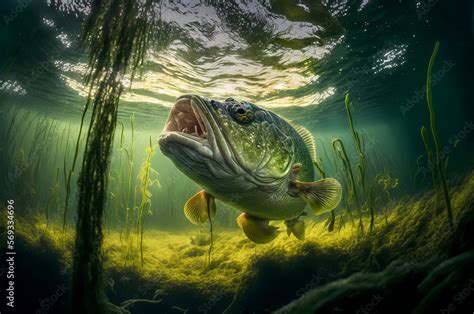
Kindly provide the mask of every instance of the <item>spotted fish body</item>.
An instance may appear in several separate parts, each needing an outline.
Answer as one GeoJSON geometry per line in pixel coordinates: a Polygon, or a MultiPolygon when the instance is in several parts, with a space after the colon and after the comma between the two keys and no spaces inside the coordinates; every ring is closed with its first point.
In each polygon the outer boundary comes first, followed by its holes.
{"type": "MultiPolygon", "coordinates": [[[[207,99],[194,95],[186,95],[179,98],[172,109],[159,140],[160,150],[186,175],[201,186],[205,193],[247,214],[242,219],[253,219],[259,221],[295,219],[303,213],[307,203],[311,205],[310,194],[302,194],[303,188],[311,193],[312,186],[306,184],[314,184],[314,171],[312,161],[314,157],[314,141],[305,129],[292,126],[289,122],[270,111],[250,103],[229,98],[222,102],[207,99]]],[[[206,210],[206,197],[201,196],[187,203],[188,217],[192,222],[194,218],[201,222],[206,215],[196,212],[206,210]]],[[[329,199],[325,193],[315,194],[316,202],[329,200],[332,207],[341,191],[333,191],[329,199]]],[[[329,206],[320,206],[326,210],[329,206]]]]}

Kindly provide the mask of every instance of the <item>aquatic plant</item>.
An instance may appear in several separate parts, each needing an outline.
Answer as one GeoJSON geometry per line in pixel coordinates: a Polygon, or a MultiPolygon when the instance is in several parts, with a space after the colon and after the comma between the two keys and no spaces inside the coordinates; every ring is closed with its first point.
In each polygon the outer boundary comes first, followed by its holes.
{"type": "MultiPolygon", "coordinates": [[[[376,212],[376,208],[381,206],[377,202],[382,201],[381,194],[386,195],[386,201],[390,201],[390,191],[398,186],[398,179],[387,169],[392,169],[390,160],[384,154],[377,150],[377,144],[366,135],[361,133],[355,129],[352,111],[354,109],[354,105],[347,93],[345,100],[345,109],[348,120],[349,129],[354,147],[355,156],[349,156],[345,145],[341,139],[337,138],[332,141],[333,155],[333,159],[335,163],[335,171],[338,172],[337,162],[342,163],[342,178],[341,183],[347,192],[347,196],[344,200],[345,206],[348,210],[347,212],[353,223],[351,208],[357,210],[359,217],[359,222],[358,227],[362,234],[364,233],[364,216],[367,211],[369,214],[369,234],[372,234],[374,227],[376,212]],[[373,155],[367,155],[366,148],[366,141],[372,149],[373,155]]],[[[335,217],[333,214],[326,223],[329,229],[333,229],[335,221],[335,217]]]]}
{"type": "Polygon", "coordinates": [[[350,97],[349,94],[346,94],[345,99],[345,104],[346,114],[348,118],[349,126],[355,145],[356,148],[358,153],[361,154],[363,153],[360,139],[359,134],[354,128],[353,118],[352,117],[352,113],[350,109],[350,104],[354,108],[354,104],[350,101],[350,97]]]}
{"type": "Polygon", "coordinates": [[[64,232],[66,228],[67,218],[67,204],[70,194],[70,179],[71,171],[69,171],[69,176],[68,173],[68,165],[67,167],[69,148],[69,142],[70,141],[66,140],[70,138],[71,127],[71,123],[69,123],[67,127],[67,131],[65,132],[66,136],[65,149],[64,148],[63,159],[63,178],[65,189],[65,205],[63,211],[63,232],[64,232]]]}
{"type": "MultiPolygon", "coordinates": [[[[419,155],[416,160],[416,171],[413,177],[413,182],[415,182],[417,177],[421,172],[422,174],[421,166],[421,162],[424,156],[423,155],[419,155]]],[[[422,177],[422,181],[423,183],[424,176],[422,177]]]]}
{"type": "MultiPolygon", "coordinates": [[[[33,176],[35,183],[37,187],[41,186],[41,176],[39,175],[40,165],[42,165],[42,161],[50,154],[52,143],[51,138],[53,138],[54,131],[57,126],[58,122],[53,119],[46,119],[46,117],[39,122],[37,128],[38,132],[34,138],[32,144],[30,148],[30,158],[35,160],[36,164],[35,164],[32,177],[33,176]]],[[[42,193],[37,193],[36,198],[34,201],[36,205],[38,211],[41,205],[38,199],[42,193]]],[[[43,169],[44,167],[40,167],[43,169]]]]}
{"type": "Polygon", "coordinates": [[[322,178],[326,178],[326,175],[323,169],[322,168],[322,161],[323,160],[319,159],[313,162],[313,163],[322,178]]]}
{"type": "MultiPolygon", "coordinates": [[[[17,123],[17,120],[21,107],[17,105],[16,109],[12,109],[12,106],[10,106],[7,112],[6,117],[10,117],[10,123],[5,134],[2,147],[3,152],[2,159],[5,160],[4,165],[6,169],[9,169],[10,157],[14,152],[13,145],[15,144],[14,139],[16,134],[18,134],[18,129],[20,124],[17,123]]],[[[29,112],[26,113],[29,114],[29,112]]]]}
{"type": "Polygon", "coordinates": [[[20,106],[17,106],[15,111],[12,108],[12,106],[10,106],[6,114],[6,115],[8,118],[11,114],[9,125],[5,134],[4,143],[5,147],[8,147],[12,139],[11,133],[13,128],[15,125],[18,114],[20,110],[20,106]],[[10,112],[13,111],[12,113],[10,112]]]}
{"type": "Polygon", "coordinates": [[[8,175],[2,177],[2,180],[9,180],[7,186],[15,192],[15,198],[23,204],[25,214],[41,213],[45,216],[47,225],[59,216],[57,210],[60,203],[62,186],[60,182],[62,167],[56,165],[59,157],[63,139],[67,137],[67,126],[61,131],[63,124],[58,120],[39,113],[34,114],[20,106],[10,108],[7,114],[13,121],[8,125],[9,135],[6,131],[2,137],[2,145],[10,143],[5,149],[6,153],[2,159],[2,164],[9,170],[8,175]],[[45,161],[55,161],[50,163],[45,161]]]}
{"type": "MultiPolygon", "coordinates": [[[[334,210],[331,210],[331,215],[327,221],[325,225],[325,227],[327,227],[329,232],[332,232],[334,229],[335,218],[336,218],[334,210]]],[[[319,158],[313,162],[314,165],[318,171],[320,175],[323,179],[326,178],[326,174],[322,167],[322,159],[319,158]]],[[[314,228],[316,221],[313,225],[314,228]]]]}
{"type": "Polygon", "coordinates": [[[53,185],[49,187],[49,196],[45,207],[46,217],[46,226],[47,228],[49,222],[50,216],[50,209],[51,207],[56,209],[57,210],[58,205],[60,196],[59,177],[59,167],[58,167],[56,172],[55,181],[53,185]]]}
{"type": "Polygon", "coordinates": [[[210,236],[207,232],[203,232],[201,231],[200,233],[191,235],[190,238],[190,242],[192,245],[201,246],[206,246],[210,244],[210,236]]]}
{"type": "Polygon", "coordinates": [[[138,176],[139,186],[141,197],[140,195],[141,200],[138,209],[138,213],[136,223],[137,239],[139,239],[139,244],[138,244],[140,251],[141,263],[142,267],[144,262],[143,251],[143,247],[144,219],[145,215],[151,215],[151,200],[152,194],[150,190],[154,184],[159,188],[160,186],[158,179],[151,179],[152,174],[157,174],[156,170],[151,167],[151,160],[158,146],[157,144],[153,145],[152,144],[151,136],[149,140],[149,145],[145,151],[145,159],[142,164],[138,176]]]}
{"type": "Polygon", "coordinates": [[[82,41],[87,48],[89,56],[89,67],[85,82],[89,87],[89,93],[84,113],[92,106],[92,115],[87,134],[82,169],[79,176],[78,212],[74,253],[74,262],[72,270],[72,308],[74,313],[102,313],[106,309],[102,287],[102,243],[103,239],[102,220],[106,199],[109,162],[117,119],[118,104],[123,88],[122,82],[127,72],[132,72],[131,82],[137,69],[141,68],[150,33],[149,17],[153,16],[152,1],[148,0],[143,3],[130,0],[117,0],[103,1],[93,1],[91,12],[86,21],[83,31],[82,41]]]}
{"type": "Polygon", "coordinates": [[[23,125],[28,124],[32,124],[36,117],[38,116],[30,118],[30,112],[26,111],[19,120],[23,122],[24,123],[19,123],[15,125],[15,129],[14,134],[11,138],[11,144],[8,144],[8,148],[11,154],[14,154],[20,148],[24,141],[24,139],[29,130],[29,128],[23,128],[23,132],[21,134],[20,131],[20,127],[23,125]],[[19,138],[16,137],[18,134],[19,138]]]}
{"type": "Polygon", "coordinates": [[[67,178],[65,186],[66,186],[66,193],[64,209],[63,218],[63,232],[65,229],[69,202],[71,190],[71,180],[75,170],[81,142],[85,118],[89,105],[90,93],[89,96],[88,101],[82,115],[77,138],[74,152],[73,157],[72,164],[68,172],[67,178]]]}
{"type": "MultiPolygon", "coordinates": [[[[375,175],[373,184],[371,185],[369,194],[368,203],[371,213],[372,218],[374,214],[374,208],[379,200],[383,198],[384,194],[386,198],[386,203],[389,203],[391,199],[391,191],[397,188],[399,184],[399,178],[392,175],[388,172],[390,171],[386,170],[382,172],[375,175]],[[377,192],[378,196],[374,198],[374,194],[377,192]]],[[[382,206],[384,216],[387,223],[387,211],[386,206],[382,206]]],[[[373,222],[373,219],[370,221],[373,222]]],[[[370,227],[373,228],[373,226],[370,227]]]]}
{"type": "Polygon", "coordinates": [[[348,198],[349,202],[351,201],[352,197],[355,197],[357,203],[359,203],[359,200],[357,191],[354,177],[352,169],[351,162],[348,156],[345,148],[343,143],[341,139],[337,138],[332,141],[333,150],[336,155],[342,162],[344,170],[347,176],[347,178],[350,183],[348,198]]]}
{"type": "Polygon", "coordinates": [[[341,161],[343,165],[343,169],[349,184],[347,191],[346,206],[349,212],[352,203],[352,199],[355,198],[356,202],[356,207],[358,211],[359,215],[359,222],[358,229],[363,233],[364,228],[362,218],[362,212],[360,207],[360,203],[353,173],[351,163],[343,143],[341,139],[337,138],[332,141],[333,152],[341,161]]]}
{"type": "MultiPolygon", "coordinates": [[[[434,164],[433,166],[429,163],[429,166],[433,173],[433,188],[436,190],[435,178],[433,168],[436,167],[437,173],[442,189],[446,207],[446,211],[450,225],[453,226],[452,206],[446,179],[446,172],[445,167],[446,165],[441,154],[441,143],[436,128],[435,112],[434,112],[432,96],[432,84],[431,80],[432,74],[432,69],[439,50],[439,42],[436,43],[429,61],[426,79],[426,89],[427,109],[428,107],[431,135],[435,146],[434,161],[431,160],[434,164]]],[[[421,131],[423,142],[428,155],[428,161],[430,163],[431,156],[431,149],[429,148],[428,139],[426,128],[422,125],[421,131]]]]}
{"type": "Polygon", "coordinates": [[[118,170],[111,170],[111,176],[113,172],[116,182],[116,194],[113,209],[114,217],[118,224],[120,223],[119,210],[120,208],[124,208],[123,201],[123,186],[124,182],[123,178],[124,178],[123,172],[122,161],[122,154],[124,146],[124,126],[123,122],[119,121],[118,120],[118,124],[121,128],[119,142],[119,147],[117,150],[118,159],[118,164],[116,168],[118,170]]]}
{"type": "Polygon", "coordinates": [[[432,182],[433,188],[436,192],[437,187],[436,178],[437,175],[435,171],[433,159],[433,155],[432,151],[430,147],[429,138],[428,132],[424,125],[423,127],[422,125],[420,132],[423,143],[426,151],[427,157],[427,165],[430,170],[432,177],[432,182]]]}
{"type": "Polygon", "coordinates": [[[363,209],[369,211],[370,216],[369,231],[369,235],[373,233],[372,232],[374,227],[375,218],[374,199],[373,195],[374,193],[374,185],[373,185],[369,187],[369,190],[364,204],[363,209]]]}
{"type": "Polygon", "coordinates": [[[130,215],[131,217],[131,212],[135,207],[135,200],[132,206],[130,205],[130,201],[132,185],[133,168],[134,160],[134,149],[135,151],[134,144],[135,139],[134,124],[134,118],[133,114],[130,118],[131,132],[131,141],[129,149],[122,147],[122,150],[126,153],[127,159],[127,167],[128,171],[127,178],[126,195],[124,203],[124,226],[125,238],[129,243],[129,254],[131,254],[131,245],[132,245],[130,237],[131,222],[130,215]]]}
{"type": "Polygon", "coordinates": [[[361,191],[365,194],[366,189],[365,185],[366,167],[366,159],[365,154],[363,148],[363,144],[361,141],[361,135],[355,130],[350,105],[354,108],[353,102],[350,101],[349,93],[345,95],[345,104],[346,114],[348,118],[349,126],[358,157],[357,169],[359,177],[359,181],[361,185],[361,191]]]}
{"type": "MultiPolygon", "coordinates": [[[[334,166],[334,170],[337,172],[338,167],[337,166],[337,159],[335,158],[330,158],[328,153],[326,147],[325,143],[321,142],[320,142],[318,146],[319,151],[322,151],[324,156],[325,160],[330,164],[332,160],[332,165],[334,166]]],[[[333,151],[333,154],[332,152],[331,156],[335,156],[333,151]]]]}
{"type": "Polygon", "coordinates": [[[124,149],[125,137],[125,127],[122,121],[118,120],[117,123],[120,129],[119,133],[120,135],[114,143],[114,152],[112,153],[108,176],[109,183],[108,192],[108,201],[106,205],[107,207],[105,212],[104,225],[104,229],[107,233],[117,228],[120,232],[120,237],[121,241],[125,230],[124,224],[126,207],[124,201],[127,195],[126,186],[128,166],[127,163],[123,165],[122,160],[126,158],[126,154],[124,149]]]}
{"type": "Polygon", "coordinates": [[[388,200],[390,199],[390,190],[395,189],[399,184],[399,179],[395,177],[393,177],[387,172],[383,172],[385,173],[380,173],[375,176],[375,180],[377,184],[378,184],[382,187],[382,191],[385,193],[388,200]]]}
{"type": "MultiPolygon", "coordinates": [[[[11,161],[11,157],[15,152],[14,146],[16,141],[15,140],[15,136],[19,134],[19,128],[21,124],[16,122],[20,112],[20,105],[15,110],[10,107],[7,112],[6,116],[10,118],[10,122],[6,132],[1,135],[4,135],[2,146],[3,153],[1,157],[5,159],[5,165],[8,170],[9,167],[9,162],[11,161]]],[[[29,114],[29,112],[26,113],[29,114]]],[[[21,122],[21,117],[20,120],[21,122]]]]}
{"type": "MultiPolygon", "coordinates": [[[[40,205],[39,200],[43,195],[40,190],[43,186],[38,181],[40,177],[38,174],[41,168],[40,166],[44,156],[48,152],[50,143],[49,139],[52,128],[55,124],[53,121],[50,125],[50,121],[35,115],[34,117],[16,125],[12,125],[12,139],[16,135],[20,135],[6,149],[8,156],[5,161],[4,165],[8,171],[8,175],[3,178],[10,183],[5,186],[14,189],[16,198],[21,201],[25,205],[24,210],[30,212],[35,208],[39,211],[40,205]],[[33,130],[28,134],[27,130],[33,130]],[[26,136],[27,134],[32,136],[26,136]]],[[[28,118],[29,112],[25,112],[22,117],[28,118]]]]}

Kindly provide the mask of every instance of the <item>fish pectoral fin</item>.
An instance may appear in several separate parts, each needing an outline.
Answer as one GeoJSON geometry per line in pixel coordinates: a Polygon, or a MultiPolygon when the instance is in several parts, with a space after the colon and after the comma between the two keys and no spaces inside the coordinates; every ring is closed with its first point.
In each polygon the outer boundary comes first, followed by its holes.
{"type": "Polygon", "coordinates": [[[311,207],[315,214],[321,214],[333,210],[340,202],[342,195],[342,188],[340,184],[336,179],[330,178],[326,178],[315,182],[307,182],[295,181],[292,183],[297,192],[295,193],[299,196],[311,207]]]}
{"type": "Polygon", "coordinates": [[[196,224],[200,224],[204,223],[214,217],[216,213],[216,209],[215,198],[211,195],[203,190],[197,193],[193,196],[185,203],[184,208],[184,213],[187,218],[191,223],[196,224]]]}
{"type": "Polygon", "coordinates": [[[271,242],[275,238],[277,237],[279,233],[278,228],[270,225],[268,220],[261,219],[250,215],[246,213],[242,213],[237,219],[237,222],[244,232],[249,239],[253,242],[260,244],[271,242]]]}
{"type": "Polygon", "coordinates": [[[285,225],[287,226],[287,235],[293,234],[296,238],[300,240],[304,240],[305,238],[305,222],[296,218],[297,219],[293,219],[285,221],[285,225]]]}

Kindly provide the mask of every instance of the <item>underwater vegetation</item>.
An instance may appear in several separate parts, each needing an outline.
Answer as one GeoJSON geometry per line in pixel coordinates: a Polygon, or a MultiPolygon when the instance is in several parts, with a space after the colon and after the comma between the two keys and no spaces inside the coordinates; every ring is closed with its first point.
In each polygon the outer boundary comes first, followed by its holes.
{"type": "Polygon", "coordinates": [[[432,84],[431,80],[432,74],[432,69],[439,50],[439,42],[436,43],[428,65],[426,84],[426,96],[429,115],[430,127],[432,137],[435,147],[434,151],[431,149],[429,136],[425,126],[421,126],[421,134],[425,149],[427,154],[428,166],[432,173],[433,189],[436,191],[438,187],[438,183],[441,185],[446,207],[446,211],[450,224],[453,225],[453,221],[451,201],[447,184],[446,176],[446,172],[448,161],[448,159],[444,160],[441,154],[441,145],[439,137],[437,133],[435,121],[435,114],[433,106],[432,91],[432,84]]]}
{"type": "MultiPolygon", "coordinates": [[[[340,179],[345,192],[340,213],[341,227],[344,223],[344,216],[347,215],[347,221],[351,221],[354,226],[356,223],[361,236],[364,235],[364,217],[369,215],[369,235],[372,233],[375,221],[376,209],[381,207],[381,205],[391,200],[391,196],[390,191],[396,189],[398,185],[398,178],[388,170],[392,168],[390,162],[380,154],[374,154],[368,157],[365,148],[365,143],[369,142],[372,149],[376,150],[377,144],[370,142],[370,138],[360,133],[355,129],[352,110],[354,110],[354,105],[350,99],[349,93],[345,96],[345,109],[348,120],[348,125],[353,145],[353,154],[349,153],[343,140],[339,138],[333,139],[331,145],[333,154],[330,158],[326,151],[324,143],[318,146],[324,153],[324,157],[320,156],[319,160],[326,159],[325,164],[335,164],[329,171],[336,171],[336,177],[340,179]]],[[[333,211],[327,222],[328,231],[333,231],[336,218],[335,211],[333,211]]],[[[326,176],[328,171],[324,171],[321,164],[315,162],[315,166],[322,177],[326,176]]]]}
{"type": "Polygon", "coordinates": [[[137,209],[138,211],[136,222],[136,226],[137,238],[139,238],[139,243],[141,262],[142,267],[144,262],[143,247],[144,223],[144,219],[146,215],[152,215],[151,207],[151,189],[153,185],[157,185],[159,188],[160,184],[157,179],[152,180],[152,173],[158,174],[151,166],[151,159],[155,152],[158,146],[157,144],[153,144],[150,136],[150,142],[149,147],[146,148],[146,157],[142,164],[138,177],[139,183],[140,181],[139,190],[141,195],[140,198],[140,203],[137,209]]]}
{"type": "MultiPolygon", "coordinates": [[[[376,215],[372,237],[358,237],[358,227],[350,224],[328,233],[324,220],[317,222],[314,228],[308,228],[305,242],[281,236],[269,245],[257,245],[247,240],[240,230],[217,229],[211,263],[206,263],[208,242],[199,231],[184,231],[175,233],[153,230],[144,233],[144,264],[131,265],[122,261],[128,250],[120,241],[119,230],[107,232],[104,237],[104,251],[106,255],[104,267],[105,291],[110,302],[122,307],[122,313],[157,313],[177,307],[195,314],[206,308],[209,312],[239,313],[251,311],[266,312],[278,310],[282,313],[324,312],[332,308],[339,308],[344,312],[354,312],[377,297],[376,307],[381,313],[405,312],[430,313],[448,305],[455,293],[463,289],[472,277],[473,244],[474,173],[470,173],[451,186],[455,224],[451,229],[446,215],[435,209],[436,197],[431,191],[412,197],[405,197],[386,206],[387,217],[376,215]],[[404,302],[397,302],[400,291],[406,291],[404,302]],[[267,289],[276,285],[279,289],[267,289]],[[253,298],[257,293],[261,298],[253,298]]],[[[32,252],[54,253],[66,271],[71,269],[73,263],[70,251],[75,241],[72,230],[63,235],[60,220],[46,229],[45,218],[21,225],[18,237],[27,243],[32,252]]],[[[471,303],[465,302],[460,307],[468,310],[471,303]]],[[[364,222],[368,224],[370,217],[365,217],[364,222]]]]}
{"type": "Polygon", "coordinates": [[[2,140],[1,148],[5,153],[2,157],[2,161],[9,171],[2,179],[9,191],[2,191],[6,194],[15,191],[19,198],[24,199],[27,205],[26,210],[30,210],[52,219],[63,212],[60,199],[64,191],[60,183],[62,179],[66,180],[66,176],[62,177],[63,167],[53,166],[65,164],[69,157],[69,145],[63,145],[64,140],[68,138],[70,126],[66,123],[37,114],[33,115],[28,111],[20,107],[10,107],[6,113],[7,117],[11,118],[8,130],[2,140]],[[55,178],[50,186],[43,186],[42,180],[45,176],[55,178]],[[55,160],[54,165],[43,162],[48,159],[55,160]],[[44,207],[39,204],[47,203],[44,207]]]}
{"type": "MultiPolygon", "coordinates": [[[[124,87],[122,83],[125,75],[130,71],[132,80],[135,73],[143,63],[143,57],[146,51],[149,32],[147,11],[140,17],[138,3],[128,0],[116,0],[114,1],[97,1],[93,3],[92,12],[85,23],[82,40],[89,55],[89,70],[86,76],[86,84],[89,88],[89,94],[84,111],[84,115],[91,106],[92,114],[87,134],[82,167],[78,181],[78,203],[72,286],[72,310],[76,313],[100,313],[105,311],[105,307],[102,286],[102,262],[103,216],[106,202],[109,164],[116,125],[119,100],[124,87]]],[[[146,7],[150,8],[153,1],[146,1],[146,7]]]]}
{"type": "MultiPolygon", "coordinates": [[[[70,125],[58,136],[50,136],[57,124],[44,117],[35,117],[31,119],[38,126],[29,144],[24,146],[31,148],[27,156],[22,149],[17,150],[16,146],[21,144],[28,129],[23,126],[28,122],[29,112],[25,113],[21,119],[23,125],[22,134],[19,139],[14,137],[15,127],[19,126],[18,111],[14,111],[4,147],[10,150],[7,155],[17,159],[5,165],[8,169],[13,169],[15,165],[22,165],[20,170],[12,176],[16,184],[4,184],[13,188],[18,198],[31,201],[31,207],[41,204],[38,200],[40,194],[36,190],[35,181],[42,176],[38,173],[43,155],[52,153],[50,138],[57,138],[55,160],[59,159],[60,150],[65,148],[61,170],[57,166],[51,173],[55,178],[49,181],[54,183],[47,192],[40,195],[49,195],[45,209],[45,215],[48,223],[51,219],[50,211],[55,204],[55,213],[62,216],[63,233],[66,232],[67,221],[72,182],[78,181],[78,189],[74,191],[78,199],[74,253],[74,265],[71,270],[72,278],[71,309],[78,313],[102,313],[104,309],[104,300],[101,275],[103,253],[101,249],[103,234],[105,202],[107,195],[110,157],[117,119],[117,106],[123,87],[121,82],[130,65],[133,74],[140,64],[138,56],[144,54],[138,47],[143,47],[149,33],[143,20],[136,19],[137,6],[132,1],[106,1],[102,3],[97,2],[96,10],[100,11],[98,20],[91,19],[85,27],[83,41],[91,56],[91,65],[85,81],[89,88],[89,96],[87,100],[78,133],[76,143],[70,143],[70,125]],[[109,24],[116,14],[122,16],[121,24],[115,24],[115,45],[119,41],[123,49],[114,49],[114,54],[109,54],[111,34],[106,31],[102,33],[103,37],[96,37],[97,30],[102,27],[101,22],[109,24]],[[62,169],[65,191],[60,195],[65,195],[63,209],[59,208],[58,190],[59,174],[62,169]],[[83,127],[87,113],[91,113],[91,122],[83,137],[83,127]],[[82,169],[76,177],[75,173],[76,162],[82,162],[82,169]],[[124,29],[129,31],[129,41],[124,40],[124,29]],[[79,152],[83,153],[84,158],[79,158],[79,152]],[[25,195],[20,195],[17,191],[24,191],[25,195]]],[[[150,146],[148,158],[144,163],[138,179],[141,183],[135,190],[142,193],[135,199],[141,203],[132,208],[137,211],[134,225],[127,219],[125,226],[126,231],[134,227],[137,233],[137,247],[143,247],[143,219],[149,213],[150,199],[150,187],[157,183],[151,177],[150,160],[155,148],[150,146]]],[[[133,174],[129,168],[129,178],[133,174]]],[[[130,208],[128,202],[124,208],[130,208]]],[[[36,211],[41,214],[41,210],[36,211]]]]}

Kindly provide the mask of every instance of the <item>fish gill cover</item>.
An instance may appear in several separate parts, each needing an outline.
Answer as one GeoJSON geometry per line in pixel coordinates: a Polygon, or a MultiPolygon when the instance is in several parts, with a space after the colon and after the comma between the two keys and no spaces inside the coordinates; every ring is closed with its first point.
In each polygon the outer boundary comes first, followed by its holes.
{"type": "Polygon", "coordinates": [[[2,259],[0,273],[6,280],[1,305],[7,313],[370,313],[471,313],[474,307],[473,236],[474,175],[472,166],[474,117],[472,107],[474,8],[470,1],[400,1],[389,4],[382,1],[159,1],[155,0],[37,1],[7,1],[1,4],[0,101],[2,116],[0,139],[2,259]]]}

